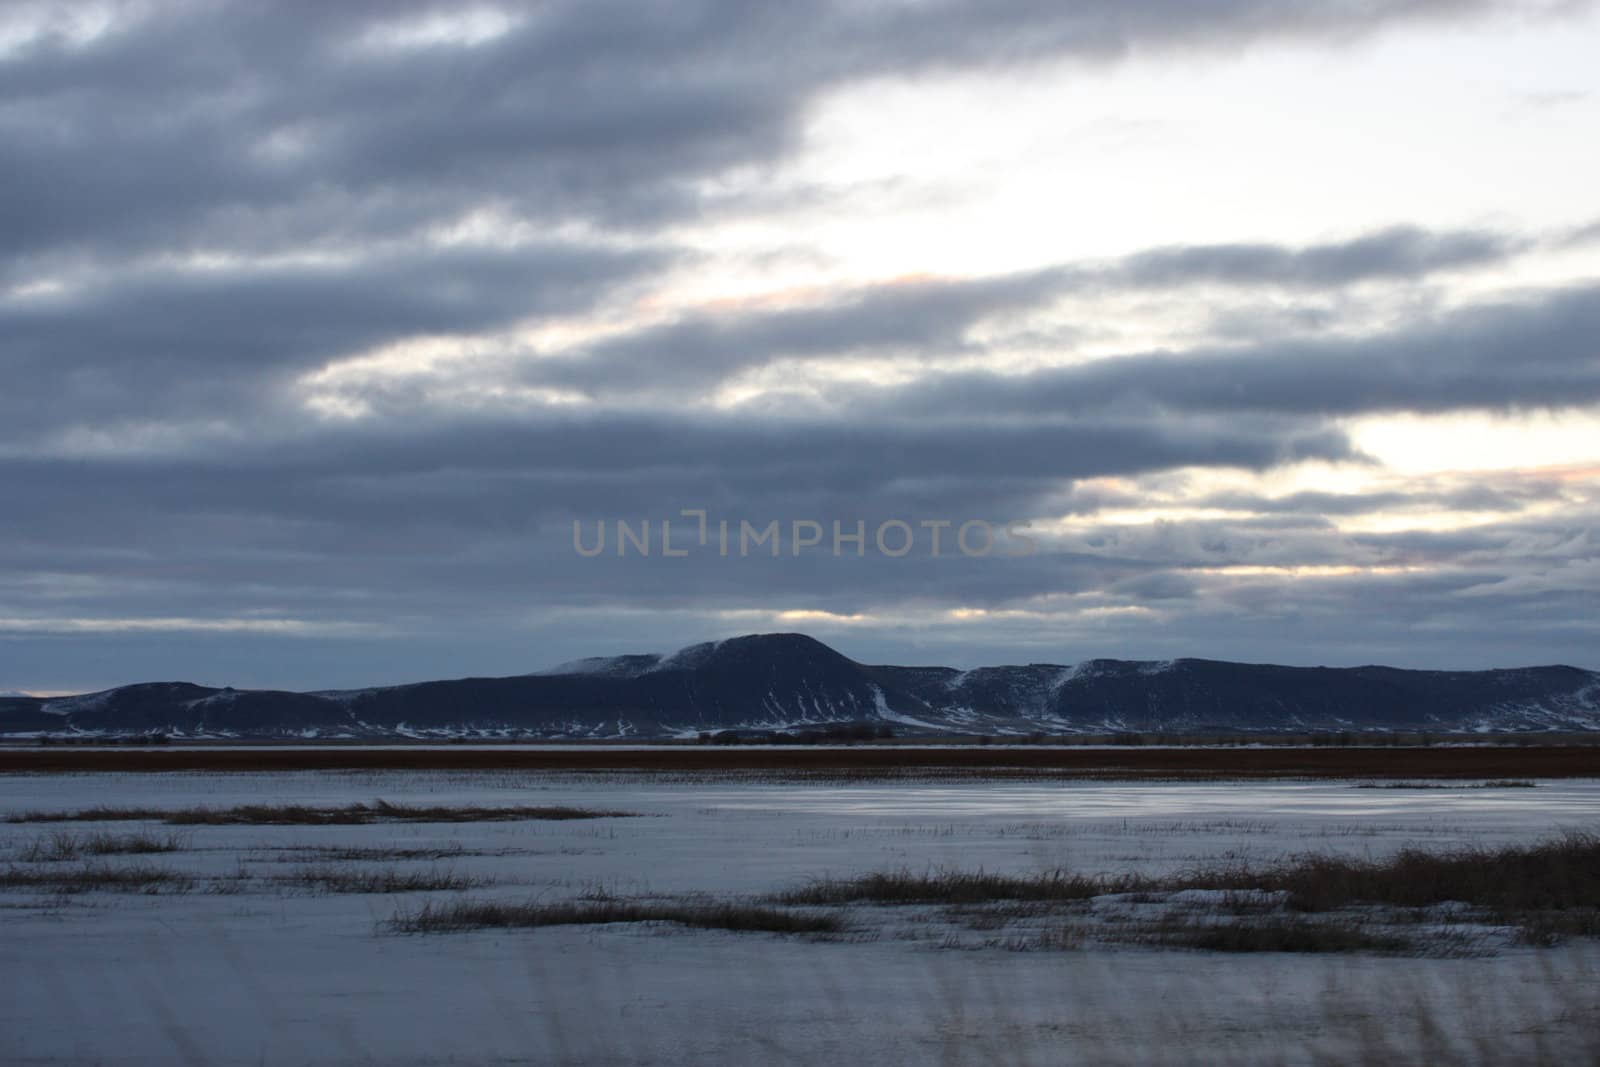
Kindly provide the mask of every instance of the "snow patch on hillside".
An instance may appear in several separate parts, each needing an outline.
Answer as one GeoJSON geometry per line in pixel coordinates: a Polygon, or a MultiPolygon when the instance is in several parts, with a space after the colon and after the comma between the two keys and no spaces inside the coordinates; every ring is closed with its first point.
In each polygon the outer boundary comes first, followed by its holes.
{"type": "Polygon", "coordinates": [[[67,715],[100,709],[108,703],[113,691],[99,692],[50,700],[41,706],[39,710],[48,714],[67,715]]]}
{"type": "Polygon", "coordinates": [[[886,721],[921,729],[936,730],[941,729],[938,725],[914,718],[894,711],[889,707],[885,695],[880,687],[872,684],[871,688],[874,694],[875,712],[878,717],[886,721]]]}
{"type": "Polygon", "coordinates": [[[605,657],[588,657],[565,662],[553,667],[534,672],[531,676],[552,676],[577,675],[630,678],[660,671],[692,669],[708,661],[725,642],[717,641],[690,645],[665,655],[652,653],[605,657]]]}
{"type": "Polygon", "coordinates": [[[693,669],[710,659],[725,642],[720,640],[687,646],[658,659],[656,663],[651,667],[651,671],[693,669]]]}
{"type": "Polygon", "coordinates": [[[664,658],[656,654],[641,654],[612,657],[588,657],[566,662],[550,668],[534,672],[530,676],[561,676],[582,675],[586,676],[631,678],[656,670],[664,658]]]}
{"type": "Polygon", "coordinates": [[[1063,668],[1060,672],[1048,685],[1048,695],[1053,698],[1064,687],[1076,680],[1083,677],[1091,677],[1099,671],[1094,661],[1082,661],[1072,666],[1063,668]]]}

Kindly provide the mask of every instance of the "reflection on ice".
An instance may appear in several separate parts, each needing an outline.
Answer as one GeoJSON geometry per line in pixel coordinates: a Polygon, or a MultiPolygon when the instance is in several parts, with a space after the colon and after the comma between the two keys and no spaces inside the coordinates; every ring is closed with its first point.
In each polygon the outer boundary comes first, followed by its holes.
{"type": "Polygon", "coordinates": [[[795,786],[749,786],[694,790],[694,802],[701,806],[821,815],[919,818],[1062,818],[1066,819],[1205,818],[1421,819],[1469,817],[1480,826],[1588,820],[1600,813],[1600,783],[1586,780],[1542,782],[1535,788],[1471,788],[1472,783],[1427,790],[1359,789],[1351,782],[1209,782],[1201,784],[1166,782],[883,784],[841,787],[795,786]]]}

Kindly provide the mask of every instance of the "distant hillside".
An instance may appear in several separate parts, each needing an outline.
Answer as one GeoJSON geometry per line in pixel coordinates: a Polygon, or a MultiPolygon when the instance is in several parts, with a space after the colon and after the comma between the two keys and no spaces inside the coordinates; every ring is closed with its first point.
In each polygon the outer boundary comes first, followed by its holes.
{"type": "Polygon", "coordinates": [[[1089,660],[1072,666],[1036,664],[970,669],[862,665],[804,634],[769,634],[692,646],[669,655],[632,655],[582,660],[530,675],[437,681],[370,689],[305,693],[209,688],[181,682],[144,683],[69,698],[0,697],[0,735],[168,733],[177,736],[250,737],[531,736],[545,738],[659,738],[726,729],[792,728],[844,722],[890,723],[901,734],[1156,731],[1169,733],[1403,730],[1470,732],[1600,729],[1600,674],[1566,665],[1473,671],[1421,671],[1383,667],[1305,668],[1187,659],[1164,661],[1089,660]]]}

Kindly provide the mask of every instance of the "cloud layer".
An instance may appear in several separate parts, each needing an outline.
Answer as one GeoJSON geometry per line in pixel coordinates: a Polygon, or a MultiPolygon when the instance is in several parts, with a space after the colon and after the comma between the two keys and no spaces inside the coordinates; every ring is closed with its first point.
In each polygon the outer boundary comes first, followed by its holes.
{"type": "Polygon", "coordinates": [[[580,654],[777,626],[852,635],[863,657],[1122,654],[1413,664],[1574,659],[1598,637],[1582,603],[1600,587],[1594,542],[1600,463],[1403,476],[1361,444],[1363,420],[1401,416],[1589,419],[1600,409],[1600,286],[1578,266],[1591,219],[1554,234],[1473,218],[1449,226],[1391,219],[1321,239],[1186,240],[982,273],[872,277],[844,266],[803,285],[771,265],[811,256],[803,230],[755,253],[728,236],[846,208],[851,186],[802,181],[818,102],[884,84],[1015,78],[1068,68],[1086,81],[1126,65],[1230,61],[1277,48],[1321,49],[1508,18],[1574,18],[1572,6],[1460,2],[991,4],[245,4],[15,5],[0,17],[0,534],[0,685],[60,689],[163,675],[310,687],[443,673],[529,669],[580,654]],[[681,519],[685,507],[737,522],[1029,522],[1040,551],[1023,559],[797,556],[580,559],[571,548],[572,523],[681,519]],[[730,272],[755,281],[707,296],[696,280],[730,272]]]}

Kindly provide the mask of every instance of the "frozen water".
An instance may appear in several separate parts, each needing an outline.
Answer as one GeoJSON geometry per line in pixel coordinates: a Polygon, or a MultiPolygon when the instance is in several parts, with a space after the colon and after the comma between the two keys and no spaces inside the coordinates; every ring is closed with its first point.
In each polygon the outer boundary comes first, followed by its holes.
{"type": "MultiPolygon", "coordinates": [[[[940,950],[937,941],[853,907],[862,936],[826,941],[648,926],[579,927],[414,936],[381,933],[378,922],[435,894],[320,895],[255,888],[237,895],[89,893],[54,902],[11,890],[0,896],[0,1061],[8,1063],[486,1063],[1021,1062],[1335,1062],[1375,1043],[1405,1058],[1452,1059],[1451,1034],[1467,1062],[1483,1032],[1560,1042],[1595,1021],[1597,955],[1591,944],[1552,950],[1510,949],[1486,959],[1242,956],[1125,947],[1076,951],[940,950]],[[1440,1024],[1444,1038],[1416,1030],[1419,1014],[1440,1024]]],[[[308,846],[461,847],[465,853],[438,864],[496,880],[471,895],[558,901],[601,888],[619,895],[759,896],[818,877],[897,868],[1159,873],[1221,858],[1265,860],[1308,849],[1375,857],[1398,848],[1525,841],[1567,828],[1591,828],[1600,803],[1600,781],[1547,781],[1532,789],[1357,789],[1351,782],[724,784],[635,776],[312,772],[308,773],[0,776],[0,813],[113,805],[161,807],[263,803],[331,805],[380,799],[421,804],[567,804],[634,811],[649,817],[566,822],[192,827],[184,852],[132,859],[216,878],[246,870],[263,881],[311,857],[308,846]]],[[[0,824],[0,863],[52,830],[134,830],[141,824],[0,824]]]]}

